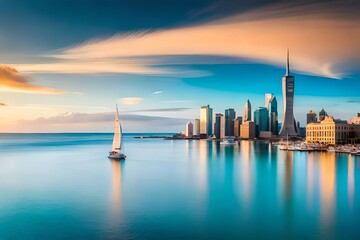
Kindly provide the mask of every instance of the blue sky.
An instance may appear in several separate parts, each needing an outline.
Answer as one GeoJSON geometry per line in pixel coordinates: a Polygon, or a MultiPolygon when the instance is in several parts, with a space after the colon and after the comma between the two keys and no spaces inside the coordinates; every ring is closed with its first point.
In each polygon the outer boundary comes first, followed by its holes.
{"type": "Polygon", "coordinates": [[[323,108],[336,118],[349,119],[360,111],[360,68],[360,48],[359,17],[355,14],[360,5],[355,1],[342,2],[298,1],[291,3],[267,1],[176,1],[59,1],[16,1],[0,0],[0,59],[2,64],[0,74],[0,114],[2,118],[0,131],[7,132],[112,131],[112,112],[117,101],[122,112],[124,129],[128,132],[179,132],[186,122],[199,117],[200,105],[210,104],[216,112],[223,112],[227,108],[234,108],[241,116],[246,99],[250,99],[254,109],[264,105],[264,93],[273,93],[277,96],[279,107],[279,121],[282,117],[281,77],[285,74],[286,50],[290,47],[290,60],[292,73],[295,77],[295,117],[304,125],[308,110],[319,112],[323,108]]]}

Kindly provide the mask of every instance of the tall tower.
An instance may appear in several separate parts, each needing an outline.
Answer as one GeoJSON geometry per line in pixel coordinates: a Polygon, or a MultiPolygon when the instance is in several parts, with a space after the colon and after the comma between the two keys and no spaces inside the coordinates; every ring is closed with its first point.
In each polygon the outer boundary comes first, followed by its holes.
{"type": "Polygon", "coordinates": [[[251,105],[249,100],[248,99],[244,107],[244,110],[243,123],[247,121],[251,121],[251,105]]]}
{"type": "Polygon", "coordinates": [[[234,121],[236,114],[235,110],[233,109],[226,109],[225,112],[225,136],[234,136],[234,121]]]}
{"type": "Polygon", "coordinates": [[[282,88],[284,107],[284,113],[282,125],[279,134],[280,137],[292,136],[296,136],[298,135],[296,126],[296,122],[294,116],[293,110],[294,96],[294,80],[295,80],[294,76],[290,76],[289,63],[289,50],[287,53],[287,59],[286,74],[282,79],[282,88]]]}
{"type": "Polygon", "coordinates": [[[213,125],[212,120],[213,116],[212,109],[209,105],[205,106],[202,106],[200,110],[200,137],[202,138],[206,138],[211,135],[212,135],[212,129],[213,125]]]}

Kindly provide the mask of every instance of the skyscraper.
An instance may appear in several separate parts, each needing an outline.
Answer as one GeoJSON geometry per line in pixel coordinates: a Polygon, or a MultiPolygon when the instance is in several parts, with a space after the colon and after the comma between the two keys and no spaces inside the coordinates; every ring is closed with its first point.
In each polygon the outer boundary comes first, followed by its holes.
{"type": "Polygon", "coordinates": [[[269,111],[269,105],[271,101],[274,96],[272,93],[266,93],[265,96],[265,106],[269,111]]]}
{"type": "Polygon", "coordinates": [[[200,119],[195,119],[194,134],[196,136],[200,136],[200,119]]]}
{"type": "Polygon", "coordinates": [[[293,110],[294,96],[294,83],[295,79],[294,76],[290,76],[289,63],[289,52],[288,50],[287,57],[287,61],[286,74],[282,79],[282,87],[284,106],[284,113],[282,125],[279,135],[282,137],[291,136],[296,136],[298,135],[296,126],[296,122],[294,116],[293,110]]]}
{"type": "Polygon", "coordinates": [[[205,138],[211,135],[212,135],[212,130],[213,126],[212,121],[213,116],[212,109],[209,105],[205,106],[202,106],[200,110],[200,136],[201,138],[205,138]]]}
{"type": "Polygon", "coordinates": [[[241,126],[242,122],[242,117],[240,116],[241,117],[237,117],[234,121],[234,136],[239,137],[240,135],[241,126]]]}
{"type": "Polygon", "coordinates": [[[307,124],[312,123],[318,122],[317,121],[317,117],[316,113],[311,110],[309,111],[311,112],[307,113],[307,124]]]}
{"type": "Polygon", "coordinates": [[[215,116],[215,126],[214,133],[216,137],[216,138],[220,139],[225,137],[225,126],[226,122],[225,118],[223,114],[217,113],[215,116]]]}
{"type": "Polygon", "coordinates": [[[251,121],[251,104],[249,100],[247,100],[244,107],[244,111],[243,122],[250,121],[251,121]]]}
{"type": "Polygon", "coordinates": [[[236,115],[236,111],[235,113],[234,109],[228,109],[226,110],[225,111],[225,136],[234,136],[234,120],[236,115]]]}
{"type": "Polygon", "coordinates": [[[275,96],[273,96],[269,103],[268,107],[269,115],[269,131],[271,131],[273,135],[278,135],[278,115],[277,104],[277,100],[275,96]]]}
{"type": "Polygon", "coordinates": [[[186,125],[185,134],[186,137],[193,137],[193,124],[190,122],[189,121],[186,125]]]}
{"type": "Polygon", "coordinates": [[[254,119],[255,125],[257,125],[259,129],[259,131],[268,131],[269,127],[269,116],[267,108],[263,107],[260,107],[260,108],[254,111],[254,119]]]}

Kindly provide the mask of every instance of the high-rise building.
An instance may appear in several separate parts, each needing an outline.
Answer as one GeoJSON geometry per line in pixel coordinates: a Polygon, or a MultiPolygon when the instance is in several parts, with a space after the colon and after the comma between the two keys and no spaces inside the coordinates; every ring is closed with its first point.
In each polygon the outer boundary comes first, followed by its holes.
{"type": "Polygon", "coordinates": [[[236,113],[234,109],[229,109],[225,110],[225,136],[234,136],[234,121],[236,114],[236,113]]]}
{"type": "Polygon", "coordinates": [[[251,139],[255,138],[255,123],[251,121],[245,121],[247,122],[243,122],[243,124],[241,126],[240,135],[241,133],[240,137],[243,138],[247,139],[251,139]]]}
{"type": "Polygon", "coordinates": [[[196,136],[200,136],[200,119],[195,119],[194,134],[196,136]]]}
{"type": "Polygon", "coordinates": [[[311,110],[309,110],[311,111],[307,113],[307,124],[312,123],[318,122],[317,121],[317,117],[316,113],[311,110]]]}
{"type": "Polygon", "coordinates": [[[320,122],[325,119],[326,115],[327,116],[329,115],[327,113],[324,109],[323,107],[322,109],[319,113],[319,122],[320,122]]]}
{"type": "Polygon", "coordinates": [[[268,107],[269,115],[269,131],[274,135],[278,135],[278,115],[277,104],[277,100],[275,96],[273,96],[269,103],[268,107]]]}
{"type": "Polygon", "coordinates": [[[296,126],[296,122],[294,116],[293,108],[294,100],[294,88],[295,80],[294,76],[290,76],[289,63],[289,50],[287,56],[287,61],[286,74],[282,79],[282,89],[284,105],[284,113],[282,125],[279,135],[282,137],[291,136],[296,136],[298,135],[296,126]]]}
{"type": "Polygon", "coordinates": [[[234,121],[234,136],[239,137],[240,135],[241,126],[242,122],[242,117],[240,116],[241,117],[237,117],[234,121]]]}
{"type": "Polygon", "coordinates": [[[189,121],[186,125],[185,132],[185,136],[188,137],[193,137],[193,124],[190,122],[189,121]]]}
{"type": "Polygon", "coordinates": [[[266,93],[265,96],[265,106],[269,111],[269,107],[270,103],[274,96],[272,93],[266,93]]]}
{"type": "Polygon", "coordinates": [[[226,122],[225,118],[223,114],[217,113],[215,116],[215,126],[214,133],[216,137],[216,138],[220,139],[225,137],[225,128],[226,122]]]}
{"type": "Polygon", "coordinates": [[[254,111],[254,120],[256,127],[257,130],[258,128],[258,132],[256,134],[257,137],[260,133],[260,131],[269,131],[269,118],[268,109],[264,107],[260,107],[260,108],[254,111]]]}
{"type": "Polygon", "coordinates": [[[251,121],[251,104],[249,100],[247,100],[244,107],[244,111],[243,122],[250,121],[251,121]]]}
{"type": "Polygon", "coordinates": [[[212,109],[209,105],[205,106],[202,106],[200,110],[200,137],[202,138],[206,138],[211,135],[212,135],[212,131],[213,125],[212,120],[213,116],[212,109]]]}

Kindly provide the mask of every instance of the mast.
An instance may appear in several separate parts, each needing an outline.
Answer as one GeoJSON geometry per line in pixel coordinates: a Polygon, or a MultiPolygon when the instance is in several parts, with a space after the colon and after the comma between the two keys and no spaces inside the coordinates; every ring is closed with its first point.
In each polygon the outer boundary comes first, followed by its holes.
{"type": "Polygon", "coordinates": [[[114,125],[114,134],[112,151],[121,150],[121,140],[122,136],[121,131],[121,127],[118,114],[118,108],[116,104],[116,109],[114,125]]]}

